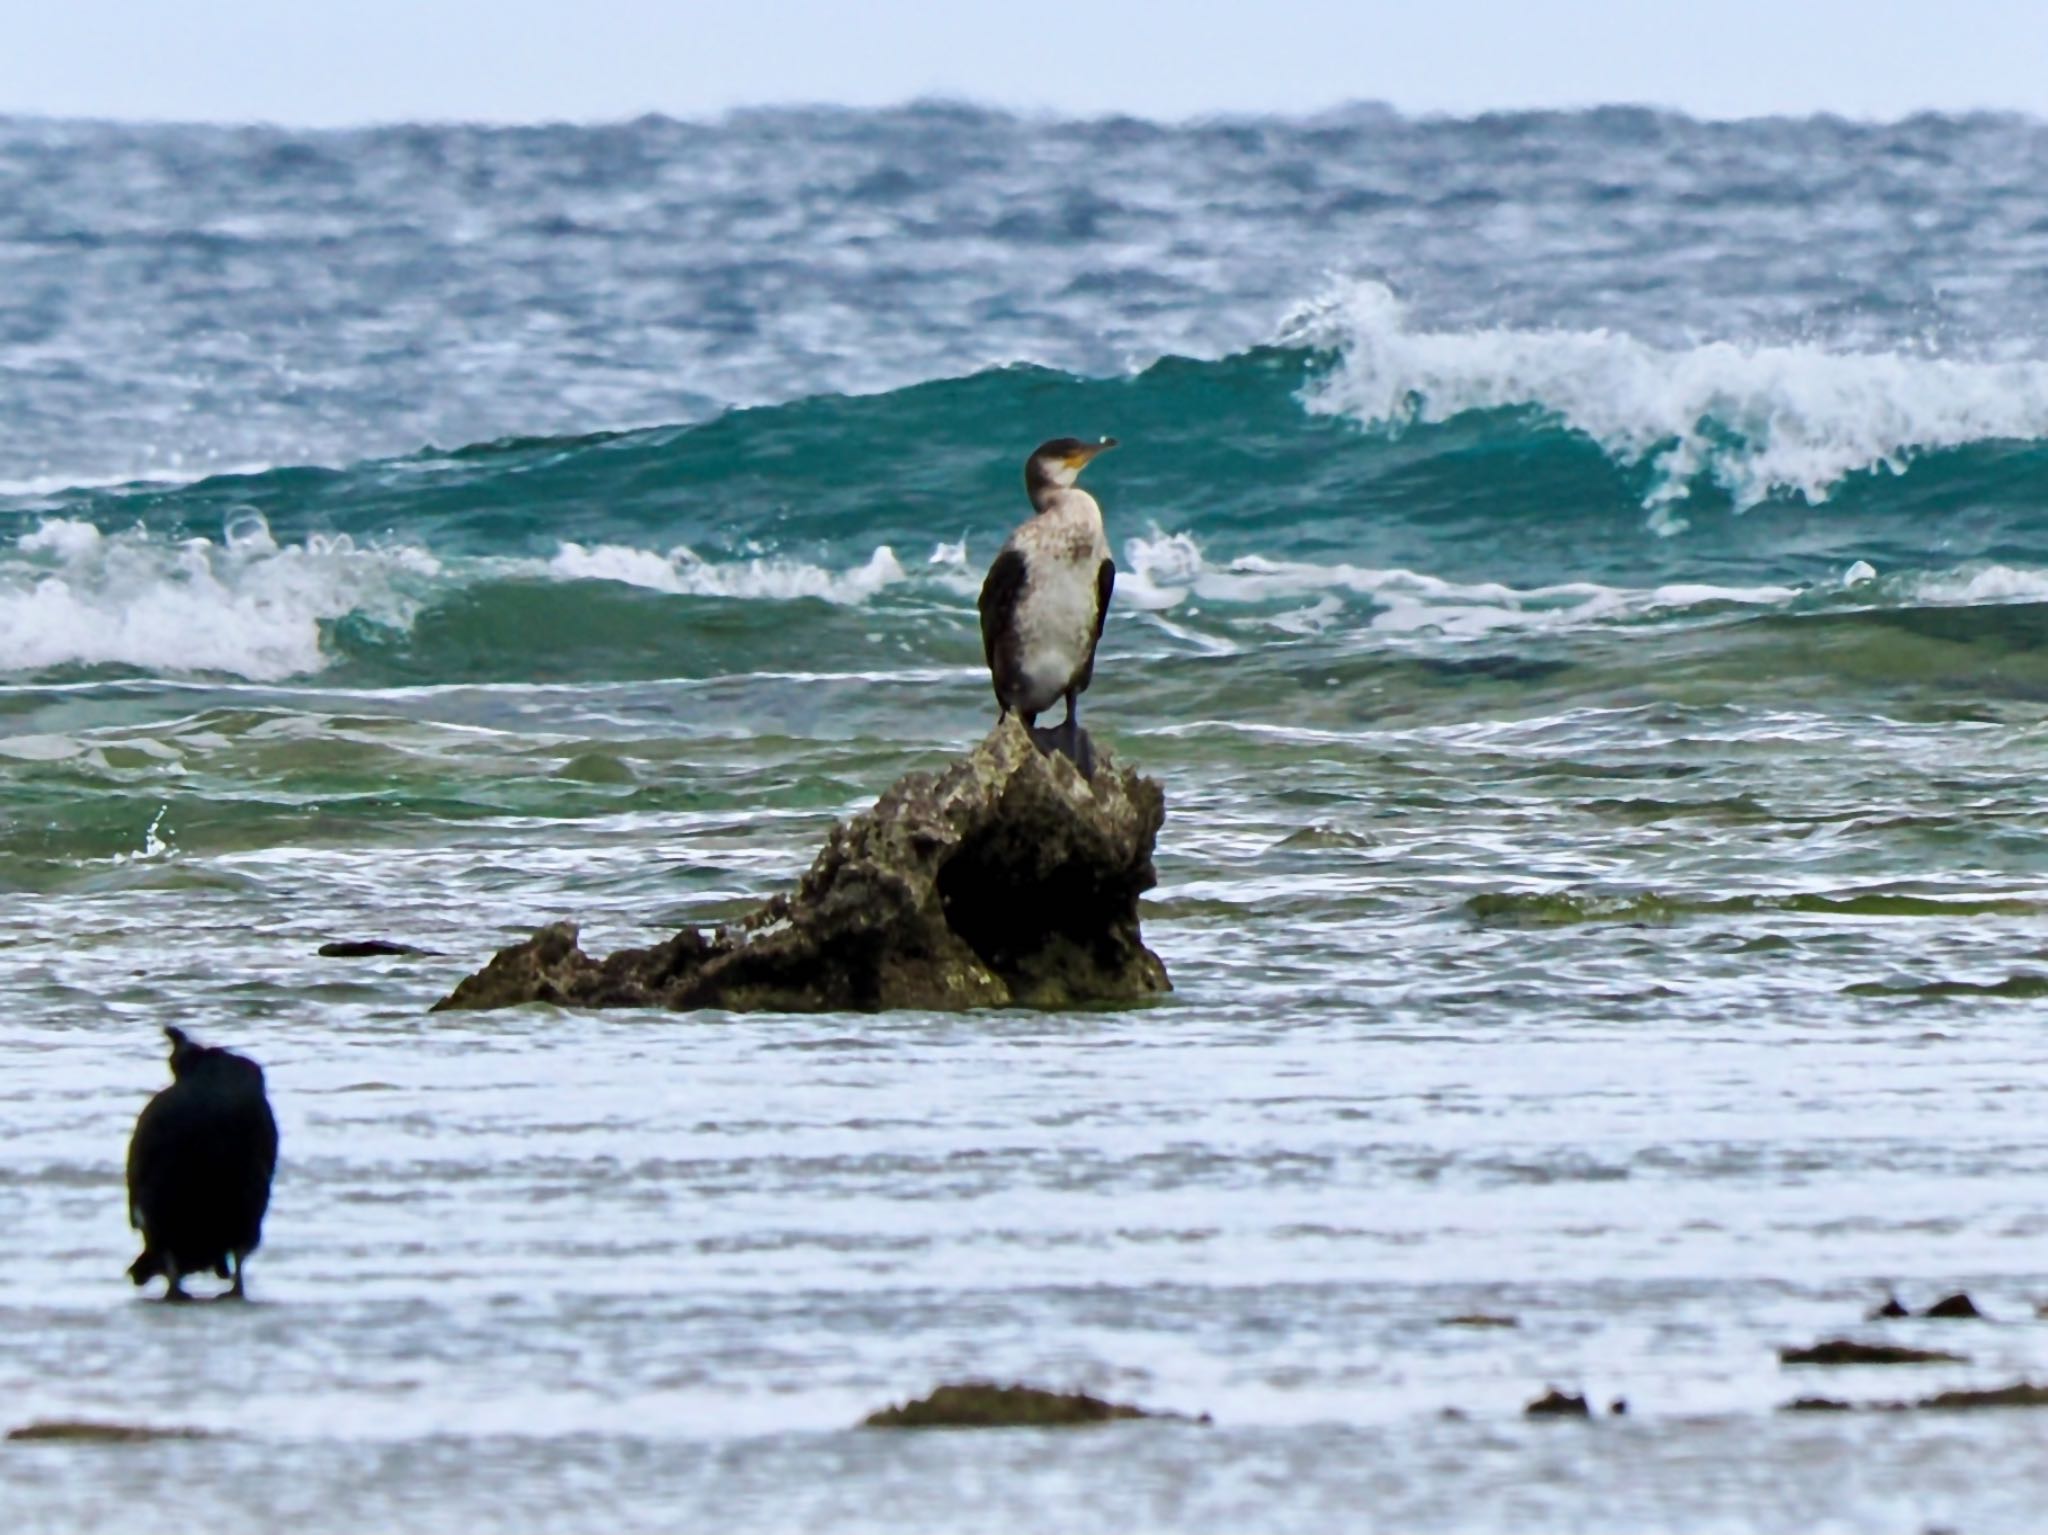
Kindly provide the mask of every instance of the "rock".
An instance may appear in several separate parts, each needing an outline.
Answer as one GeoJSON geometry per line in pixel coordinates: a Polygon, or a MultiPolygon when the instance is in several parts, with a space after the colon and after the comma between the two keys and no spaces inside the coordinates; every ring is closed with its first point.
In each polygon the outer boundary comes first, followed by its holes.
{"type": "Polygon", "coordinates": [[[1469,1313],[1440,1318],[1438,1322],[1439,1326],[1481,1329],[1511,1329],[1519,1326],[1518,1320],[1511,1316],[1476,1313],[1469,1313]]]}
{"type": "MultiPolygon", "coordinates": [[[[1046,1427],[1084,1425],[1119,1420],[1181,1416],[1150,1412],[1131,1405],[1112,1403],[1083,1392],[1061,1393],[1020,1385],[999,1386],[988,1381],[941,1385],[925,1398],[879,1410],[863,1420],[862,1426],[880,1428],[988,1427],[1046,1427]]],[[[1207,1414],[1197,1421],[1209,1422],[1207,1414]]]]}
{"type": "Polygon", "coordinates": [[[336,958],[351,958],[430,955],[432,951],[423,950],[410,945],[381,939],[332,941],[321,945],[317,951],[318,956],[336,958]]]}
{"type": "Polygon", "coordinates": [[[2022,1381],[2006,1387],[1991,1389],[1946,1391],[1913,1404],[1922,1410],[1968,1410],[1992,1408],[2035,1408],[2048,1406],[2048,1387],[2038,1386],[2022,1381]]]}
{"type": "MultiPolygon", "coordinates": [[[[1960,1389],[1947,1391],[1914,1401],[1878,1401],[1861,1404],[1865,1410],[1884,1412],[1983,1410],[1987,1409],[2048,1407],[2048,1387],[2021,1381],[2009,1386],[1986,1389],[1960,1389]]],[[[1825,1398],[1799,1398],[1783,1406],[1783,1411],[1855,1411],[1854,1404],[1825,1398]]]]}
{"type": "Polygon", "coordinates": [[[868,811],[836,827],[793,893],[778,895],[741,920],[708,934],[688,927],[654,948],[620,950],[599,961],[580,951],[574,925],[559,921],[504,949],[437,1004],[434,1010],[492,1008],[536,1001],[583,1007],[721,1008],[738,1011],[947,1010],[1018,1005],[1049,1008],[1137,1001],[1171,989],[1163,964],[1141,941],[1137,898],[1157,881],[1151,855],[1164,815],[1164,792],[1102,751],[1092,780],[1063,758],[1041,753],[1013,717],[942,772],[907,774],[868,811]]]}
{"type": "Polygon", "coordinates": [[[1566,1417],[1589,1418],[1592,1412],[1584,1395],[1567,1395],[1552,1387],[1544,1396],[1527,1404],[1524,1409],[1525,1416],[1536,1417],[1566,1417]]]}
{"type": "Polygon", "coordinates": [[[1846,1339],[1831,1339],[1807,1348],[1780,1348],[1779,1353],[1780,1364],[1833,1366],[1850,1365],[1886,1365],[1944,1363],[1968,1363],[1964,1357],[1944,1352],[1888,1345],[1862,1343],[1846,1339]]]}
{"type": "Polygon", "coordinates": [[[186,1428],[154,1428],[144,1426],[82,1420],[59,1419],[37,1421],[8,1431],[6,1440],[21,1442],[50,1441],[100,1443],[135,1443],[171,1439],[195,1439],[211,1437],[205,1430],[186,1428]]]}
{"type": "Polygon", "coordinates": [[[602,785],[632,785],[638,782],[638,776],[629,764],[605,752],[589,751],[574,756],[555,769],[552,776],[558,779],[602,785]]]}
{"type": "Polygon", "coordinates": [[[1948,1319],[1980,1319],[1984,1316],[1967,1293],[1958,1292],[1944,1298],[1930,1306],[1921,1314],[1927,1318],[1948,1319]]]}
{"type": "Polygon", "coordinates": [[[1625,1398],[1615,1398],[1610,1402],[1608,1410],[1610,1416],[1626,1416],[1628,1412],[1628,1404],[1625,1398]]]}
{"type": "Polygon", "coordinates": [[[1884,1303],[1867,1314],[1867,1320],[1895,1319],[1908,1317],[1913,1313],[1893,1294],[1888,1294],[1884,1303]]]}

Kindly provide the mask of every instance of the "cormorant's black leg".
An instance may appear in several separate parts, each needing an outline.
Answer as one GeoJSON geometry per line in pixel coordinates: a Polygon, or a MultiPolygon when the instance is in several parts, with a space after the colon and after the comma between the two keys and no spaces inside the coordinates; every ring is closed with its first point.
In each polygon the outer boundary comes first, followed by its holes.
{"type": "Polygon", "coordinates": [[[164,1263],[164,1269],[167,1279],[167,1288],[163,1297],[163,1301],[173,1303],[190,1301],[190,1297],[182,1286],[182,1275],[175,1262],[167,1258],[164,1263]]]}
{"type": "Polygon", "coordinates": [[[244,1284],[244,1254],[233,1253],[233,1276],[231,1286],[227,1293],[227,1298],[246,1299],[244,1284]]]}
{"type": "Polygon", "coordinates": [[[1060,733],[1064,740],[1064,751],[1081,775],[1092,780],[1094,769],[1092,743],[1079,726],[1077,692],[1069,691],[1066,695],[1067,715],[1060,728],[1060,733]]]}

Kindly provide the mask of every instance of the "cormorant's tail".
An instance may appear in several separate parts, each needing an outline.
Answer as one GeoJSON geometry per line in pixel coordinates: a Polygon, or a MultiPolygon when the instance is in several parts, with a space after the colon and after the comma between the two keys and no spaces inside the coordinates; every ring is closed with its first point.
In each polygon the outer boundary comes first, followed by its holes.
{"type": "Polygon", "coordinates": [[[159,1276],[164,1272],[161,1259],[153,1248],[145,1248],[128,1270],[128,1276],[134,1285],[140,1286],[159,1276]]]}

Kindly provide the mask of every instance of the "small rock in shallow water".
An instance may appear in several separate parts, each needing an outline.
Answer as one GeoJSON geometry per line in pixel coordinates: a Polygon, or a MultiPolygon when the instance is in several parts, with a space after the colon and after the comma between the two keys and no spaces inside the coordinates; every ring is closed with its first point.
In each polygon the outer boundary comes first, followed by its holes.
{"type": "Polygon", "coordinates": [[[1122,1420],[1180,1416],[1154,1413],[1131,1405],[1112,1403],[1083,1392],[1061,1393],[1020,1385],[999,1386],[986,1381],[941,1385],[925,1398],[880,1410],[863,1419],[864,1428],[1031,1427],[1073,1426],[1122,1420]]]}
{"type": "Polygon", "coordinates": [[[1468,1313],[1441,1318],[1438,1325],[1449,1327],[1459,1327],[1479,1329],[1498,1329],[1515,1328],[1519,1326],[1518,1320],[1511,1316],[1476,1313],[1468,1313]]]}
{"type": "Polygon", "coordinates": [[[2033,1408],[2048,1407],[2048,1388],[2022,1381],[2006,1387],[1987,1389],[1946,1391],[1912,1404],[1922,1410],[1964,1410],[1998,1408],[2033,1408]]]}
{"type": "MultiPolygon", "coordinates": [[[[1859,1404],[1863,1410],[1884,1412],[1931,1411],[1957,1411],[2048,1407],[2048,1388],[2023,1381],[2009,1386],[1986,1389],[1962,1389],[1943,1392],[1915,1401],[1876,1401],[1859,1404]]],[[[1812,1397],[1798,1399],[1781,1407],[1785,1411],[1851,1411],[1859,1405],[1825,1398],[1812,1397]]]]}
{"type": "Polygon", "coordinates": [[[1928,1318],[1949,1319],[1982,1319],[1983,1314],[1966,1292],[1958,1292],[1944,1298],[1927,1308],[1923,1315],[1928,1318]]]}
{"type": "Polygon", "coordinates": [[[638,783],[638,776],[629,764],[604,752],[591,751],[574,756],[555,769],[553,776],[558,779],[577,781],[600,785],[630,785],[638,783]]]}
{"type": "Polygon", "coordinates": [[[427,955],[432,953],[409,945],[386,940],[371,939],[331,941],[320,946],[316,953],[321,957],[342,958],[355,958],[418,955],[427,955]]]}
{"type": "Polygon", "coordinates": [[[1905,1318],[1913,1313],[1893,1294],[1888,1294],[1885,1302],[1868,1313],[1868,1320],[1876,1320],[1905,1318]]]}
{"type": "Polygon", "coordinates": [[[1964,1357],[1944,1352],[1889,1345],[1863,1343],[1847,1339],[1831,1339],[1806,1348],[1780,1348],[1779,1353],[1780,1364],[1837,1366],[1850,1365],[1890,1365],[1969,1362],[1964,1357]]]}
{"type": "Polygon", "coordinates": [[[1608,1411],[1611,1416],[1625,1416],[1628,1412],[1628,1404],[1625,1398],[1616,1398],[1610,1402],[1608,1411]]]}
{"type": "Polygon", "coordinates": [[[1540,1416],[1589,1418],[1592,1412],[1584,1395],[1567,1395],[1552,1387],[1544,1396],[1526,1405],[1524,1410],[1525,1416],[1540,1416]]]}
{"type": "Polygon", "coordinates": [[[154,1428],[145,1426],[80,1420],[37,1420],[9,1431],[6,1436],[10,1442],[136,1443],[170,1439],[195,1439],[212,1437],[207,1431],[193,1428],[154,1428]]]}

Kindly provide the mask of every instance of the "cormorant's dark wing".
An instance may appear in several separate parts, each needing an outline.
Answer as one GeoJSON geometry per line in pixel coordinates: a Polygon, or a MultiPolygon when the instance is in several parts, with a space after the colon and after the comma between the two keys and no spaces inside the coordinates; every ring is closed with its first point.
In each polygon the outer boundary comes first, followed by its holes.
{"type": "Polygon", "coordinates": [[[1113,592],[1116,569],[1113,559],[1105,557],[1098,567],[1096,582],[1097,610],[1087,655],[1074,684],[1075,692],[1085,691],[1092,680],[1095,659],[1113,592]]]}
{"type": "Polygon", "coordinates": [[[279,1145],[278,1128],[266,1097],[261,1097],[257,1102],[252,1135],[257,1161],[261,1174],[261,1194],[259,1211],[267,1208],[271,1183],[275,1174],[279,1145]]]}
{"type": "Polygon", "coordinates": [[[169,1089],[154,1095],[138,1117],[128,1150],[126,1173],[131,1226],[139,1230],[144,1228],[144,1211],[153,1207],[174,1144],[183,1134],[179,1101],[169,1089]]]}
{"type": "Polygon", "coordinates": [[[1006,711],[1019,685],[1018,669],[1021,663],[1015,616],[1027,579],[1027,564],[1021,551],[1006,546],[991,565],[978,600],[985,656],[998,704],[1006,711]]]}
{"type": "Polygon", "coordinates": [[[223,1171],[235,1193],[233,1207],[242,1229],[235,1244],[253,1248],[260,1239],[261,1222],[267,1209],[277,1160],[279,1140],[276,1122],[267,1098],[264,1075],[254,1061],[220,1052],[223,1058],[216,1089],[217,1135],[230,1160],[223,1171]]]}

